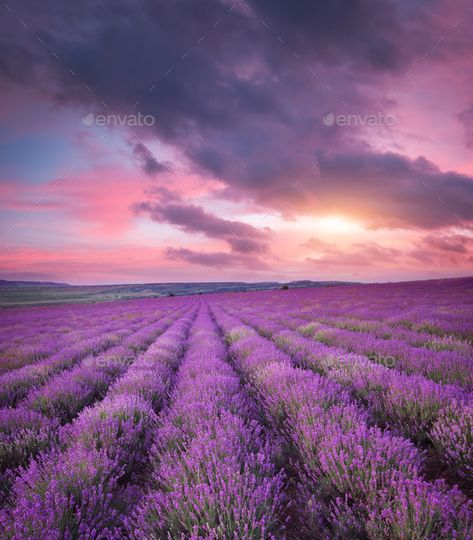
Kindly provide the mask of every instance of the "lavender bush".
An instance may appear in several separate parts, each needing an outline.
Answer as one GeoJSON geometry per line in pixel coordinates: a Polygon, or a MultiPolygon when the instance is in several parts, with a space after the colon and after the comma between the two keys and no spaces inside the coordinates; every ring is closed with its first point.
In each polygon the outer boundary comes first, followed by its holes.
{"type": "Polygon", "coordinates": [[[44,538],[61,540],[148,539],[286,539],[432,540],[472,540],[473,421],[471,279],[442,282],[426,296],[425,285],[417,283],[223,294],[194,297],[158,298],[75,306],[73,318],[67,306],[4,310],[0,332],[0,537],[18,540],[44,538]]]}

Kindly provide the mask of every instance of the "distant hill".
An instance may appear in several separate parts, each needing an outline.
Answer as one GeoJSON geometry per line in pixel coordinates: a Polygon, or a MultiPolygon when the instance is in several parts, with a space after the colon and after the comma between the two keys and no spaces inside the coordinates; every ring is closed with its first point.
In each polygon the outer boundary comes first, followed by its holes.
{"type": "Polygon", "coordinates": [[[0,279],[0,288],[19,288],[42,287],[70,287],[70,285],[65,283],[49,282],[27,281],[13,281],[0,279]]]}
{"type": "Polygon", "coordinates": [[[286,284],[291,288],[298,288],[319,287],[323,287],[345,285],[351,285],[360,284],[357,282],[333,281],[317,281],[317,282],[309,280],[300,280],[298,281],[292,281],[286,284]]]}
{"type": "Polygon", "coordinates": [[[242,282],[198,282],[174,283],[120,284],[110,285],[76,286],[60,283],[49,282],[15,281],[0,280],[0,307],[7,307],[25,305],[44,305],[62,303],[81,303],[123,299],[169,296],[177,296],[223,292],[240,292],[264,290],[275,290],[283,288],[323,287],[353,284],[348,282],[303,280],[284,283],[274,281],[250,283],[242,282]]]}

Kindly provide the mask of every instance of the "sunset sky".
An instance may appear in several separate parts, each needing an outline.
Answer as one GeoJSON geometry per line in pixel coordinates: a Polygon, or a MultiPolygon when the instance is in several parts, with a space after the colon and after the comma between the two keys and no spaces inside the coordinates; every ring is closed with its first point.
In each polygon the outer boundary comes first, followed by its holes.
{"type": "Polygon", "coordinates": [[[113,1],[9,0],[0,6],[0,278],[67,282],[77,284],[176,281],[333,279],[356,281],[385,281],[473,275],[473,3],[461,0],[284,0],[163,0],[113,1]]]}

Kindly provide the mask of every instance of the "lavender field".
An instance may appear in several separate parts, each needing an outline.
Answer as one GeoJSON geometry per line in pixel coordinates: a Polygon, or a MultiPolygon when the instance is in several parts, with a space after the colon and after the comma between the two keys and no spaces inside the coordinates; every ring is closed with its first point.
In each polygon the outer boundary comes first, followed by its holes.
{"type": "Polygon", "coordinates": [[[241,293],[229,293],[38,308],[17,308],[1,311],[0,372],[0,468],[1,486],[0,537],[16,539],[283,539],[368,539],[373,540],[472,539],[473,529],[473,278],[451,280],[241,293]]]}

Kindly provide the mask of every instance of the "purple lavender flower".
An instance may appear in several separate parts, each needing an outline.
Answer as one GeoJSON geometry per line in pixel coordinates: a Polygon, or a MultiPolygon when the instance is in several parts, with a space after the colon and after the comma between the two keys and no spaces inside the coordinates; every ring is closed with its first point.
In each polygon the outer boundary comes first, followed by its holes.
{"type": "Polygon", "coordinates": [[[430,431],[430,437],[439,454],[449,466],[456,470],[458,474],[466,479],[473,479],[473,404],[465,404],[454,400],[441,410],[435,423],[430,431]]]}

